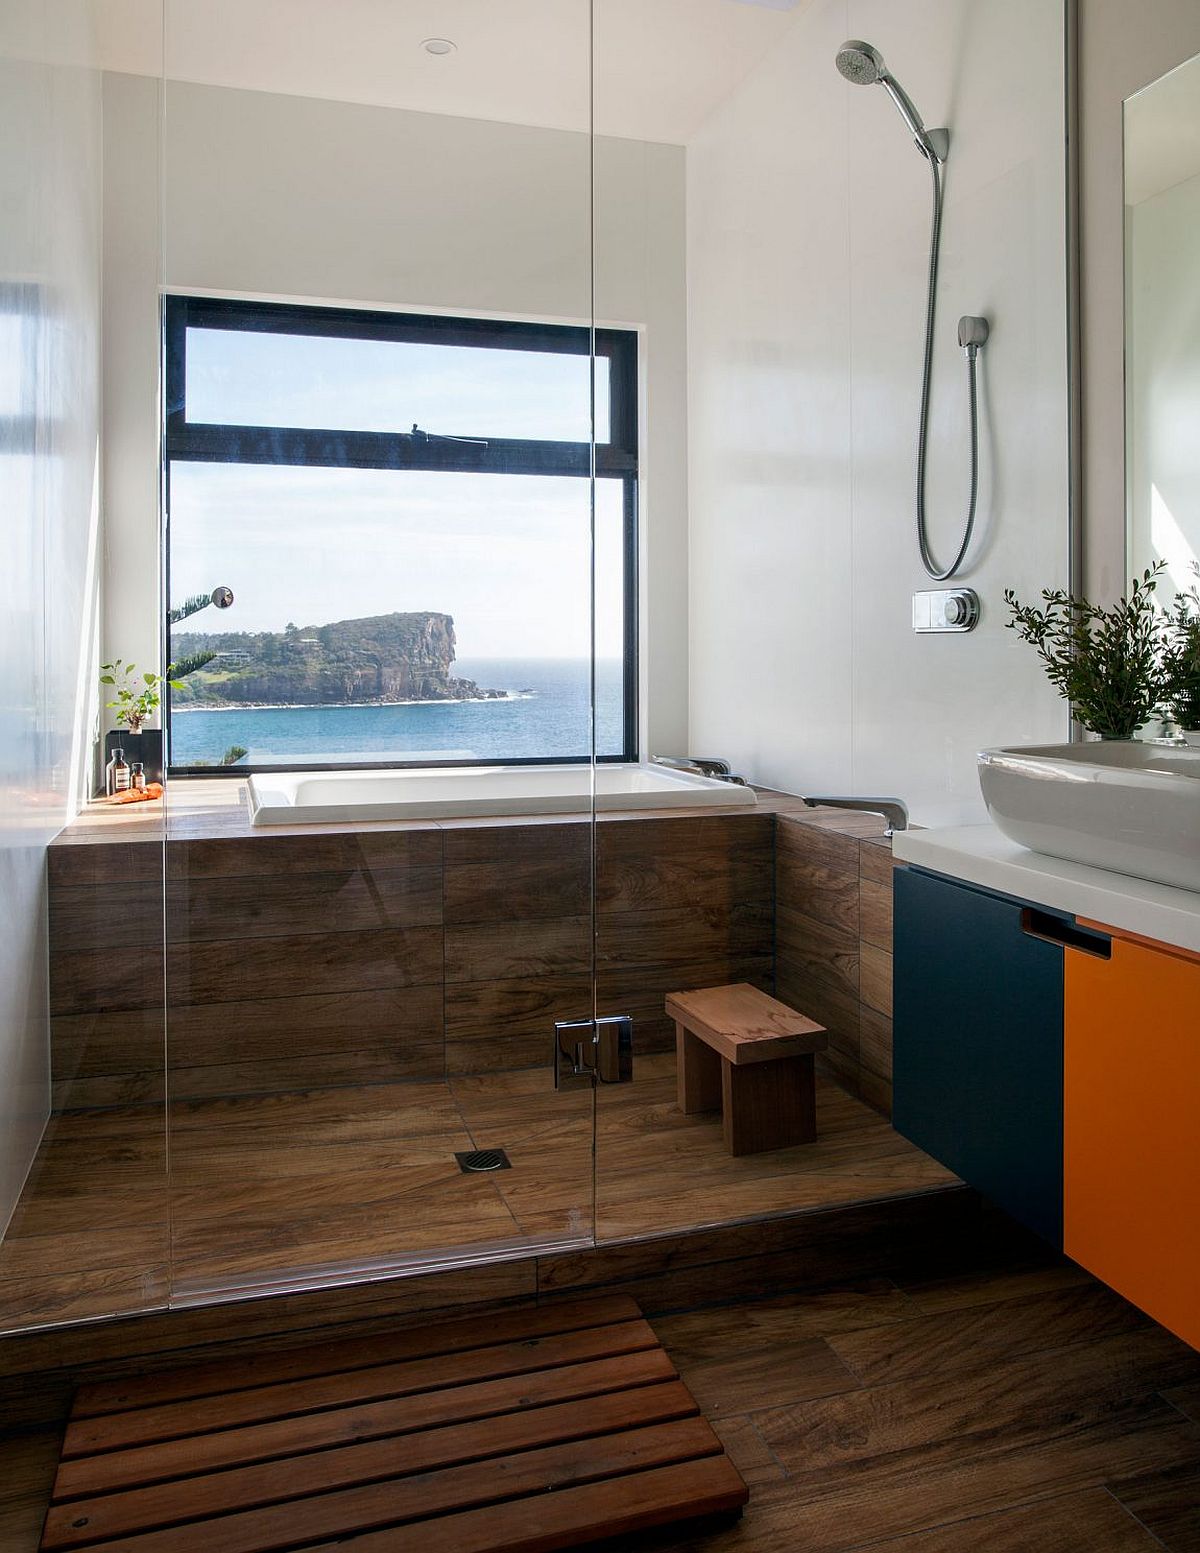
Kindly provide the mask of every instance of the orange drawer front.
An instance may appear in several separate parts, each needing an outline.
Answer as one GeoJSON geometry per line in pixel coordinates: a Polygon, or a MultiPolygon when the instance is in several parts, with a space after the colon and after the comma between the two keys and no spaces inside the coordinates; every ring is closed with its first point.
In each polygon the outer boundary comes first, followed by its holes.
{"type": "Polygon", "coordinates": [[[1064,1248],[1067,1254],[1185,1340],[1200,1348],[1200,959],[1116,937],[1108,960],[1070,948],[1065,951],[1064,1127],[1064,1248]]]}

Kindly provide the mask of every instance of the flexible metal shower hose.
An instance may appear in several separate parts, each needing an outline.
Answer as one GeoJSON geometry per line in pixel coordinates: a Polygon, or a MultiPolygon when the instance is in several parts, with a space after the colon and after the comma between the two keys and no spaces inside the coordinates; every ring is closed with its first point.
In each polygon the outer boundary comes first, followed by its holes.
{"type": "Polygon", "coordinates": [[[931,579],[942,582],[953,577],[962,564],[971,541],[976,513],[978,485],[978,402],[975,348],[967,349],[970,413],[970,501],[962,539],[954,559],[948,567],[941,568],[933,557],[928,538],[925,505],[926,471],[938,269],[940,252],[943,194],[941,168],[937,158],[927,155],[933,181],[933,208],[927,295],[923,367],[917,459],[916,500],[918,543],[923,568],[931,579]]]}

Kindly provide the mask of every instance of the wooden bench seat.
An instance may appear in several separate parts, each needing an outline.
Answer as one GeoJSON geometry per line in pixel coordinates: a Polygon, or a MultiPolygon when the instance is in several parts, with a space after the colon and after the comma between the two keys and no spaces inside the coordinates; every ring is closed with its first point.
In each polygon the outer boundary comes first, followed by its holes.
{"type": "Polygon", "coordinates": [[[812,1142],[816,1135],[814,1054],[825,1049],[829,1039],[823,1026],[749,984],[743,983],[669,994],[664,1006],[676,1025],[678,1102],[685,1115],[721,1109],[726,1147],[735,1156],[812,1142]]]}

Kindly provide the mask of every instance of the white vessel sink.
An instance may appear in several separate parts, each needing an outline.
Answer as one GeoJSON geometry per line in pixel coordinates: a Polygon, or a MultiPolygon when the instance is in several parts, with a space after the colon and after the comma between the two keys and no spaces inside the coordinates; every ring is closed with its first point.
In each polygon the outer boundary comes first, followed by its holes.
{"type": "Polygon", "coordinates": [[[1200,749],[1123,741],[1002,748],[983,751],[979,756],[980,786],[993,823],[1010,839],[1039,853],[1200,892],[1200,749]]]}

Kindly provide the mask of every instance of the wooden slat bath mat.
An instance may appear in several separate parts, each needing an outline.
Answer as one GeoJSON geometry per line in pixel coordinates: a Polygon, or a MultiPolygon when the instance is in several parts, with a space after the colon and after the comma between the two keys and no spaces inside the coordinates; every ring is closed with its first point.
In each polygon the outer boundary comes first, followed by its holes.
{"type": "Polygon", "coordinates": [[[75,1399],[42,1540],[42,1550],[94,1549],[103,1553],[263,1553],[348,1547],[362,1553],[541,1553],[686,1519],[737,1511],[749,1497],[745,1485],[632,1298],[615,1296],[498,1314],[81,1387],[75,1399]]]}

